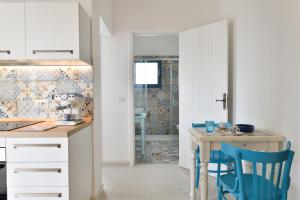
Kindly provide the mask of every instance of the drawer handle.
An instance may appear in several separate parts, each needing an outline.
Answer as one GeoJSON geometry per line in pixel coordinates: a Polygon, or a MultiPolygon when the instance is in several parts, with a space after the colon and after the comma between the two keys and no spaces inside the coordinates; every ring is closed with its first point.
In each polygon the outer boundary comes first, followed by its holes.
{"type": "Polygon", "coordinates": [[[9,50],[0,50],[0,54],[1,53],[11,54],[11,51],[9,50]]]}
{"type": "Polygon", "coordinates": [[[32,52],[33,54],[42,53],[67,53],[74,54],[74,51],[72,50],[33,50],[32,52]]]}
{"type": "Polygon", "coordinates": [[[16,174],[19,173],[34,172],[42,172],[57,173],[61,173],[62,171],[62,169],[60,168],[18,168],[14,170],[15,175],[16,174]]]}
{"type": "Polygon", "coordinates": [[[61,148],[61,144],[14,144],[13,146],[14,148],[27,147],[48,147],[61,148]]]}
{"type": "Polygon", "coordinates": [[[60,198],[62,197],[62,193],[15,193],[15,198],[24,197],[56,197],[60,198]]]}

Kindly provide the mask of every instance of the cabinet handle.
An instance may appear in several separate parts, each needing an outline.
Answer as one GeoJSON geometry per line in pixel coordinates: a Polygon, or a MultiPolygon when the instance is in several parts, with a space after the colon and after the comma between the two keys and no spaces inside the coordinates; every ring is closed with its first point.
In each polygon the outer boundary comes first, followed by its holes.
{"type": "Polygon", "coordinates": [[[15,144],[14,143],[13,148],[18,148],[25,147],[23,148],[30,147],[48,147],[61,148],[61,144],[15,144]]]}
{"type": "Polygon", "coordinates": [[[33,54],[42,53],[67,53],[74,54],[74,51],[72,50],[33,50],[32,52],[33,54]]]}
{"type": "Polygon", "coordinates": [[[60,168],[16,168],[18,169],[14,169],[14,173],[16,174],[19,173],[34,172],[46,172],[53,173],[51,172],[56,173],[61,173],[62,171],[62,169],[60,168]]]}
{"type": "Polygon", "coordinates": [[[11,54],[11,51],[9,50],[0,50],[0,54],[1,53],[11,54]]]}
{"type": "Polygon", "coordinates": [[[56,197],[60,198],[62,197],[62,193],[15,193],[15,198],[24,197],[56,197]]]}

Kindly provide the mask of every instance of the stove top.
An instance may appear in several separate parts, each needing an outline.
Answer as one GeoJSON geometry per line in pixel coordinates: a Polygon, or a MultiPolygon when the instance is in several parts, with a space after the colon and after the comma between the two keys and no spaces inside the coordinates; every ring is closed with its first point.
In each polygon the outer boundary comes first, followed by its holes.
{"type": "Polygon", "coordinates": [[[44,121],[13,121],[9,122],[0,122],[0,131],[8,131],[24,127],[32,125],[43,122],[44,121]]]}

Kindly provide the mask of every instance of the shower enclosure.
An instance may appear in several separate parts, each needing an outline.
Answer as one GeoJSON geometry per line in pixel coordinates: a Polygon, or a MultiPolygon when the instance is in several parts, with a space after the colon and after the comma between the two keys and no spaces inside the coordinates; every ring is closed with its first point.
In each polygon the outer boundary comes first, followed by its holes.
{"type": "Polygon", "coordinates": [[[179,136],[177,126],[179,122],[179,102],[178,79],[178,57],[176,56],[161,57],[145,56],[135,56],[135,77],[136,81],[135,88],[135,123],[136,145],[136,162],[157,163],[164,162],[162,163],[178,162],[178,138],[179,136]],[[148,70],[145,73],[149,79],[150,74],[158,80],[153,84],[136,84],[141,83],[146,79],[146,77],[137,77],[139,76],[143,76],[139,70],[145,70],[143,63],[153,64],[148,67],[158,68],[156,71],[152,72],[148,70]],[[138,82],[139,78],[144,79],[138,82]]]}

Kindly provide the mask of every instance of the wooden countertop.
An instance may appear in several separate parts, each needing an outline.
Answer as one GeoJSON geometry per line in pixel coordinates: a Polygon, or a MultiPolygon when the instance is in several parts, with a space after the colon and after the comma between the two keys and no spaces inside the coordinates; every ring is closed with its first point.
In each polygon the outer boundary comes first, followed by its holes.
{"type": "MultiPolygon", "coordinates": [[[[54,128],[44,131],[23,131],[30,126],[29,126],[9,131],[0,131],[0,138],[17,138],[15,137],[24,138],[45,137],[69,137],[79,131],[91,125],[92,125],[93,121],[90,119],[85,119],[84,122],[75,126],[58,126],[54,128]]],[[[52,125],[55,125],[55,121],[36,119],[0,119],[0,122],[19,121],[45,121],[40,124],[52,125]]]]}

